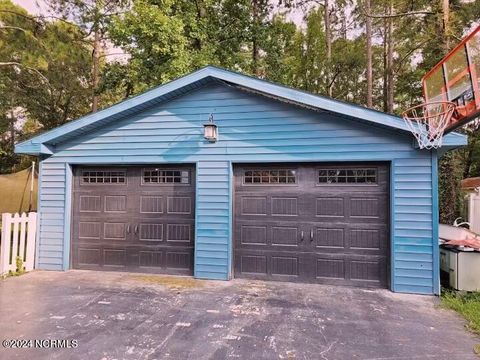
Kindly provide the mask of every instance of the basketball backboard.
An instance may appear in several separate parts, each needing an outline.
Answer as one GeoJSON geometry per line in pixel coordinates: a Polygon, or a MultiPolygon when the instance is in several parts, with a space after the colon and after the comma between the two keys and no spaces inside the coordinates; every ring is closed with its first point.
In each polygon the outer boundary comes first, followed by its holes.
{"type": "Polygon", "coordinates": [[[445,134],[455,129],[480,116],[480,33],[480,25],[475,30],[466,37],[422,78],[422,82],[424,99],[426,103],[439,102],[451,102],[455,104],[455,110],[445,130],[445,134]]]}

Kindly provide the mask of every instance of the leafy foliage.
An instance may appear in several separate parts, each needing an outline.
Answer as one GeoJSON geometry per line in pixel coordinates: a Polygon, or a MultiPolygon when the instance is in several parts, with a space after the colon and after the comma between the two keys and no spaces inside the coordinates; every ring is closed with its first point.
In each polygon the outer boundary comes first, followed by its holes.
{"type": "Polygon", "coordinates": [[[16,76],[16,94],[21,104],[27,111],[28,118],[36,121],[40,124],[41,128],[46,130],[63,124],[86,113],[90,102],[90,92],[88,84],[90,68],[90,53],[83,45],[72,46],[80,36],[80,30],[62,22],[53,22],[47,24],[42,34],[38,39],[42,44],[36,53],[45,65],[39,70],[48,81],[44,84],[38,84],[38,77],[34,74],[22,72],[16,76]]]}

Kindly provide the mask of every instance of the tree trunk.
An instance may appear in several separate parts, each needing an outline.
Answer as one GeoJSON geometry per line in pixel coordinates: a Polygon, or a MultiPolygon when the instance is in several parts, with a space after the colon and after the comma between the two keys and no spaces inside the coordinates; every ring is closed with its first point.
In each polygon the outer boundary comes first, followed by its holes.
{"type": "Polygon", "coordinates": [[[10,112],[10,122],[9,126],[10,136],[10,145],[12,153],[13,153],[15,146],[15,137],[16,139],[15,127],[16,119],[13,108],[12,108],[10,112]]]}
{"type": "Polygon", "coordinates": [[[393,113],[394,101],[394,82],[393,59],[393,18],[389,15],[393,14],[393,1],[390,0],[388,7],[385,8],[387,16],[384,19],[383,53],[384,72],[383,73],[383,111],[389,113],[393,113]]]}
{"type": "MultiPolygon", "coordinates": [[[[371,18],[367,16],[366,19],[366,54],[367,60],[366,69],[367,91],[367,107],[373,107],[373,82],[372,59],[372,23],[371,18]]],[[[365,0],[365,11],[368,15],[371,11],[370,4],[370,0],[365,0]]]]}
{"type": "Polygon", "coordinates": [[[256,32],[257,32],[259,28],[258,24],[259,20],[259,7],[258,0],[252,0],[252,19],[253,23],[252,42],[252,58],[253,72],[256,76],[260,76],[260,69],[259,62],[260,54],[256,32]]]}
{"type": "Polygon", "coordinates": [[[388,65],[387,61],[388,55],[387,57],[388,50],[387,45],[388,41],[387,38],[388,28],[387,30],[388,24],[388,18],[384,18],[383,21],[383,77],[382,95],[383,105],[383,111],[386,112],[388,111],[388,105],[387,107],[388,99],[388,75],[387,77],[388,65]]]}
{"type": "Polygon", "coordinates": [[[463,165],[463,177],[464,179],[470,177],[470,173],[473,162],[473,153],[474,149],[473,148],[473,144],[469,146],[467,150],[466,149],[467,155],[465,161],[463,165]]]}
{"type": "Polygon", "coordinates": [[[93,63],[92,72],[92,89],[93,93],[92,98],[92,112],[96,112],[98,109],[98,93],[99,79],[101,48],[101,36],[100,29],[97,27],[94,33],[94,40],[92,58],[93,63]]]}
{"type": "MultiPolygon", "coordinates": [[[[202,19],[206,16],[206,12],[205,5],[203,1],[204,0],[196,0],[195,3],[197,11],[197,21],[200,23],[202,19]]],[[[199,37],[195,37],[193,41],[194,41],[193,47],[197,50],[201,50],[203,45],[201,40],[199,37]]]]}
{"type": "Polygon", "coordinates": [[[331,60],[332,53],[331,46],[332,42],[331,35],[331,31],[330,10],[330,5],[329,0],[325,0],[324,7],[325,12],[324,13],[325,32],[326,48],[326,55],[328,60],[331,60]]]}
{"type": "Polygon", "coordinates": [[[347,36],[348,28],[347,30],[348,24],[347,10],[344,8],[342,12],[341,29],[341,33],[342,39],[347,40],[347,36]]]}
{"type": "Polygon", "coordinates": [[[443,22],[443,29],[444,35],[445,55],[450,49],[450,39],[449,18],[449,0],[442,0],[442,4],[443,22]]]}
{"type": "MultiPolygon", "coordinates": [[[[388,22],[388,29],[387,27],[388,32],[387,39],[388,39],[387,46],[388,50],[387,55],[387,95],[387,112],[393,113],[394,103],[394,82],[393,59],[394,46],[393,43],[393,19],[389,17],[388,22]]],[[[389,7],[389,15],[393,14],[394,7],[393,6],[393,0],[391,0],[389,7]]]]}
{"type": "Polygon", "coordinates": [[[330,9],[330,5],[329,0],[324,0],[324,18],[326,49],[327,67],[328,71],[327,72],[327,84],[329,84],[327,90],[328,96],[332,97],[333,91],[333,83],[330,79],[330,75],[332,54],[332,36],[331,32],[330,9]]]}

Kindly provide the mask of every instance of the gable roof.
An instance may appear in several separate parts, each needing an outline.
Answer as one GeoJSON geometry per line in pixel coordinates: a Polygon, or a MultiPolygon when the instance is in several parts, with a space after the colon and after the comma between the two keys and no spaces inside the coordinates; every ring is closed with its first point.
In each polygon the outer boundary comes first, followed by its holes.
{"type": "MultiPolygon", "coordinates": [[[[220,81],[224,83],[255,92],[284,101],[316,110],[328,112],[372,124],[405,132],[409,131],[403,120],[399,117],[370,109],[357,105],[309,93],[231,71],[211,66],[207,66],[201,69],[175,80],[123,101],[105,109],[90,114],[38,135],[15,146],[15,153],[34,154],[53,154],[51,146],[93,130],[102,126],[111,121],[119,119],[147,108],[153,105],[169,100],[214,81],[220,81]]],[[[444,137],[444,146],[451,147],[463,146],[468,142],[466,136],[458,133],[450,133],[444,137]]]]}

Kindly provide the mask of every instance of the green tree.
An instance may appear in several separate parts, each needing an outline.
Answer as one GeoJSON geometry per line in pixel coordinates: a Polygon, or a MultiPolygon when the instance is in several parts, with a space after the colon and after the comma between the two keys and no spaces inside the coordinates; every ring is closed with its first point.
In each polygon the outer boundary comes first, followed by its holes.
{"type": "Polygon", "coordinates": [[[0,0],[0,87],[1,91],[0,102],[0,129],[1,139],[0,172],[8,172],[23,159],[13,153],[15,142],[22,139],[23,132],[22,125],[25,121],[36,123],[31,129],[47,129],[57,126],[82,115],[89,109],[89,51],[83,43],[76,41],[84,35],[78,27],[62,21],[48,22],[28,14],[24,9],[5,0],[0,0]]]}
{"type": "Polygon", "coordinates": [[[147,0],[133,0],[129,11],[115,17],[109,27],[109,32],[112,42],[128,54],[130,60],[125,64],[118,63],[106,67],[107,78],[103,81],[106,89],[118,86],[124,89],[127,96],[171,80],[200,67],[211,64],[248,72],[252,71],[252,38],[254,33],[260,47],[262,38],[257,39],[259,30],[263,34],[263,27],[259,25],[254,29],[251,12],[252,2],[248,0],[167,0],[163,1],[147,0]]]}
{"type": "Polygon", "coordinates": [[[91,108],[94,113],[101,106],[100,102],[100,87],[102,67],[105,61],[101,61],[107,56],[106,48],[109,44],[108,26],[115,16],[127,9],[129,2],[128,0],[46,0],[47,5],[49,6],[53,17],[61,16],[63,22],[76,25],[82,30],[78,34],[84,35],[78,40],[91,47],[91,74],[90,78],[91,96],[91,108]]]}
{"type": "MultiPolygon", "coordinates": [[[[135,80],[133,84],[135,93],[165,82],[180,76],[192,69],[192,60],[198,56],[189,56],[189,39],[186,35],[186,28],[184,20],[178,13],[174,1],[163,1],[159,3],[146,0],[135,0],[129,12],[116,18],[110,27],[111,38],[114,44],[122,48],[130,57],[127,75],[135,80]]],[[[197,38],[201,37],[197,33],[197,38]]]]}
{"type": "Polygon", "coordinates": [[[273,19],[268,29],[268,33],[264,42],[264,76],[272,81],[292,86],[295,82],[295,76],[299,71],[299,61],[301,49],[298,41],[299,35],[296,25],[291,22],[287,22],[284,15],[276,15],[273,19]]]}
{"type": "Polygon", "coordinates": [[[33,74],[23,73],[17,77],[16,93],[29,118],[38,122],[44,131],[63,124],[70,120],[81,116],[89,112],[91,97],[91,89],[89,85],[90,75],[90,50],[81,42],[76,42],[80,35],[78,34],[81,30],[69,24],[59,21],[46,24],[45,30],[39,40],[42,45],[38,52],[45,64],[45,68],[40,71],[48,81],[46,85],[38,86],[33,74]]]}

